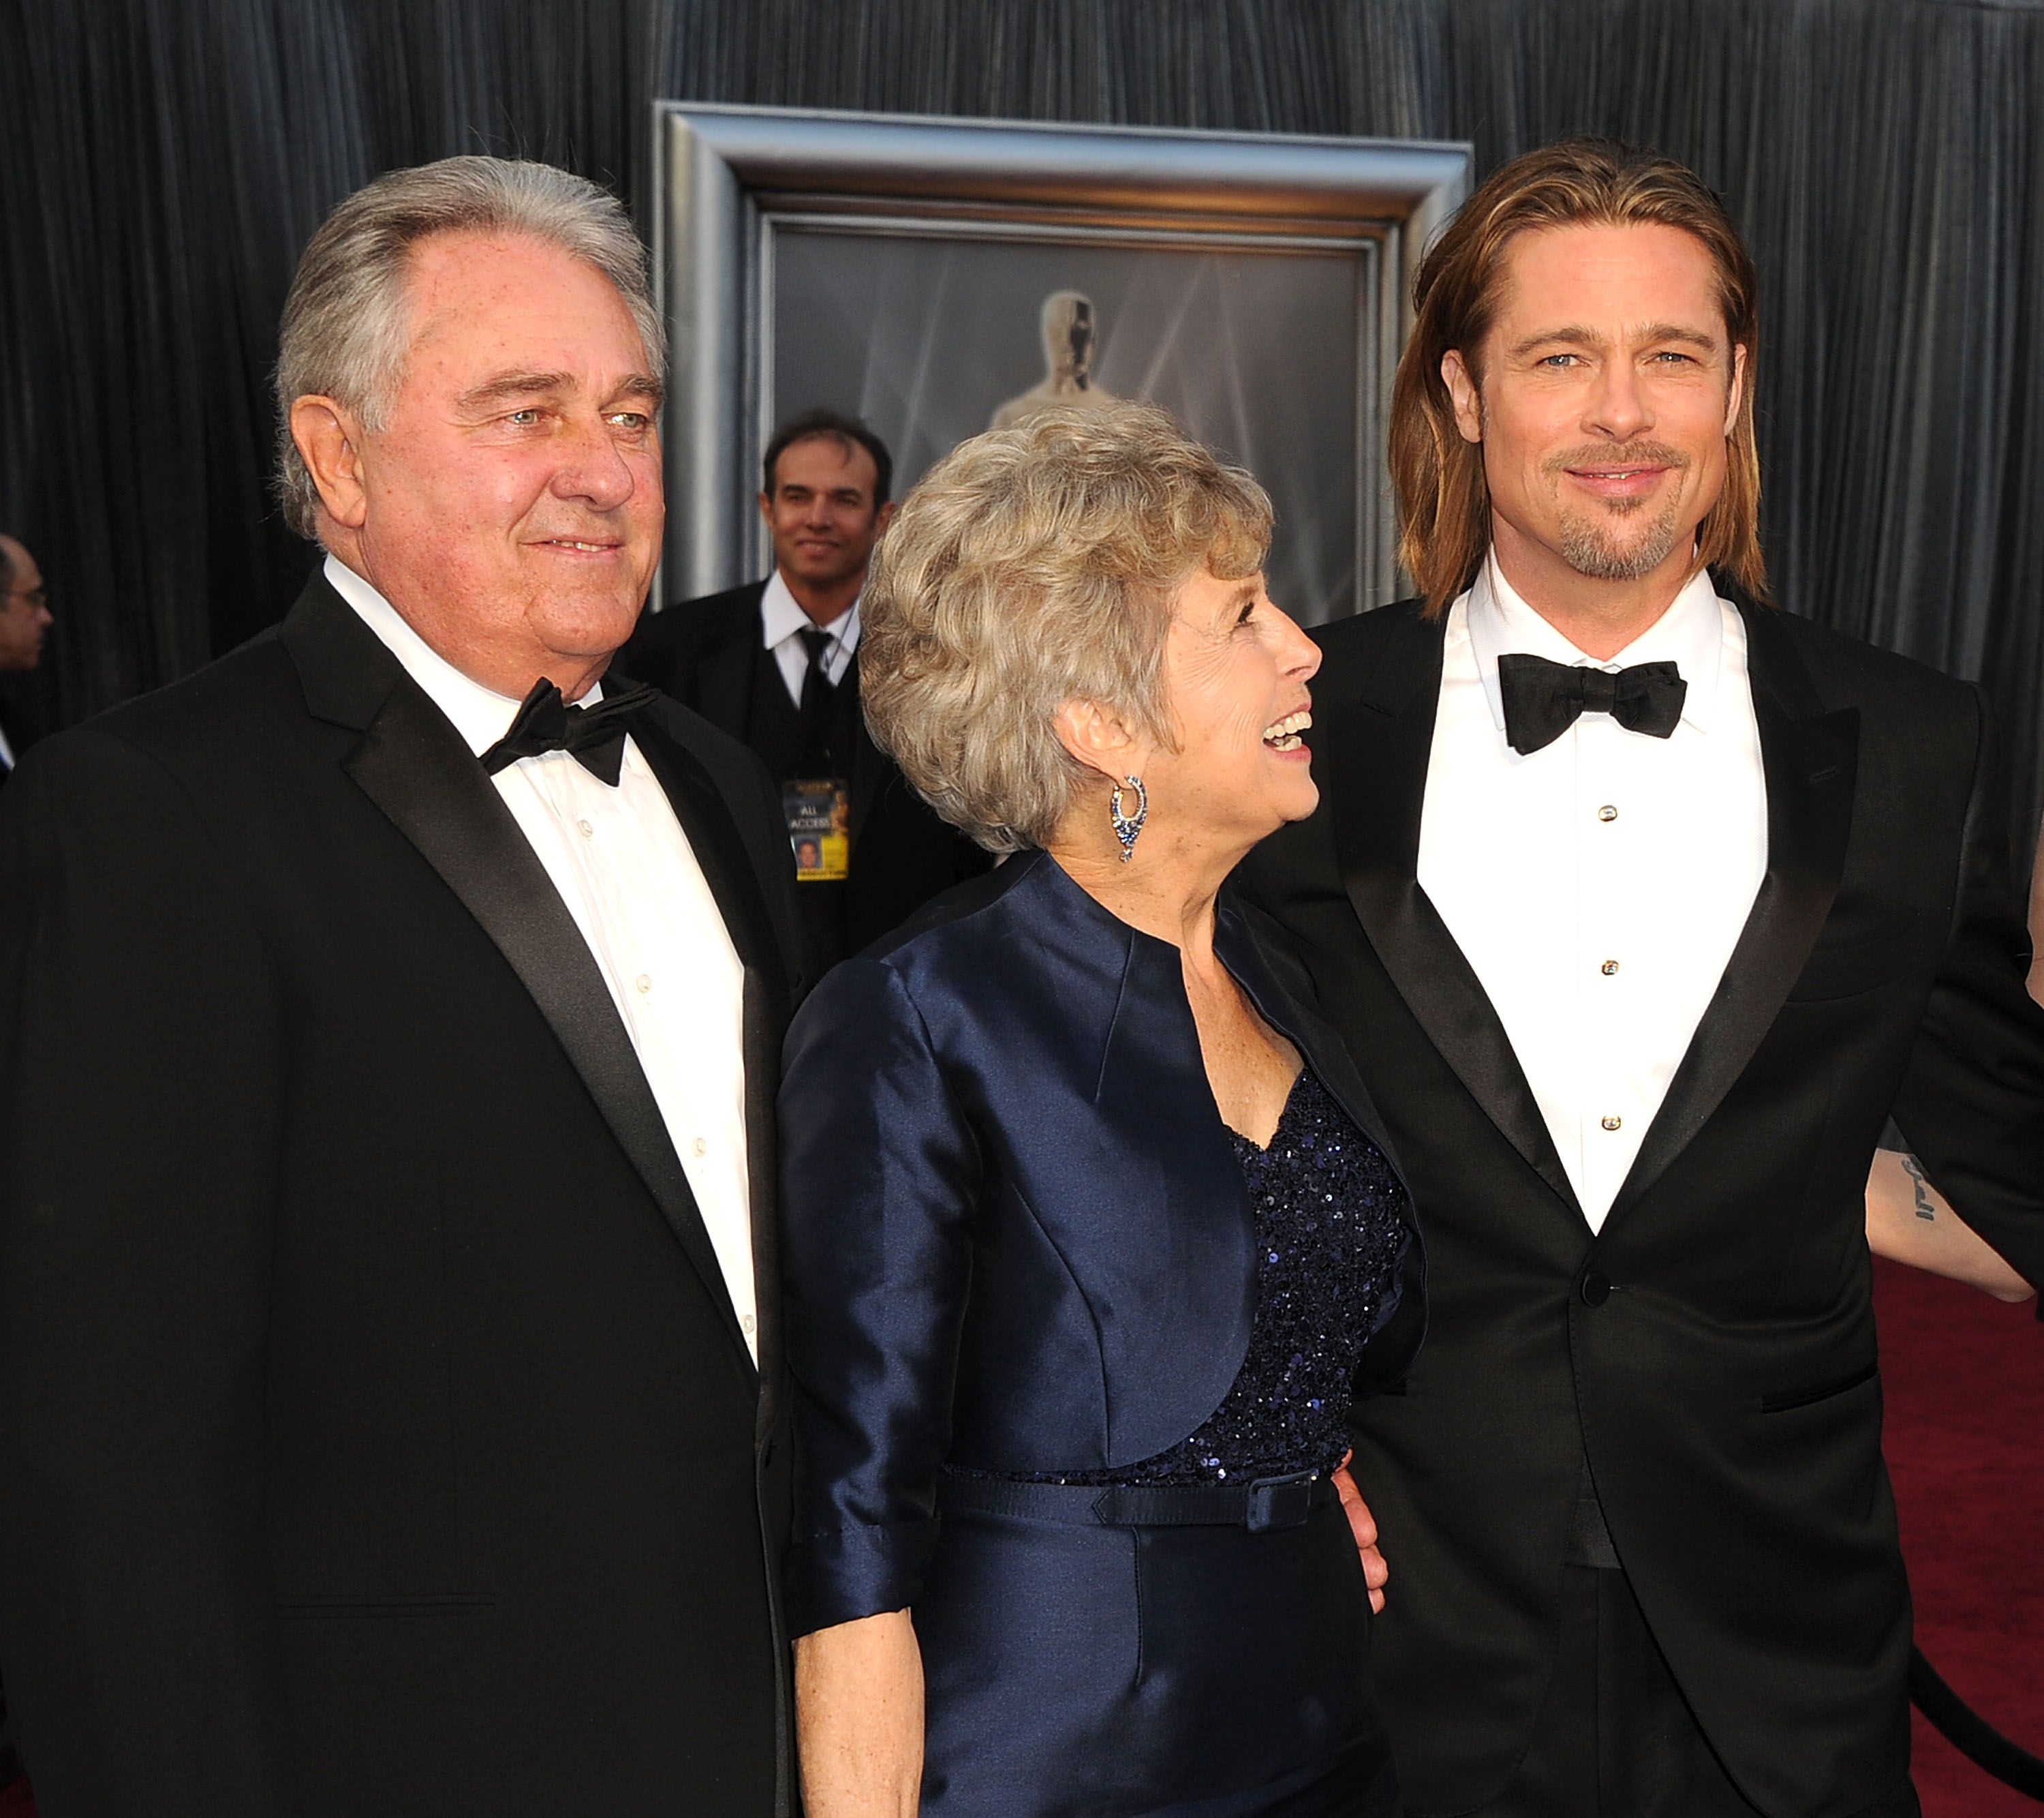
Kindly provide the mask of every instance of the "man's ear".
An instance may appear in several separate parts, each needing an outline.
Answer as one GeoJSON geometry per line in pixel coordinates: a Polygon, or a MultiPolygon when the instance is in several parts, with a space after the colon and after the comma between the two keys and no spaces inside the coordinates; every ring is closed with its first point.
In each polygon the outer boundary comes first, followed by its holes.
{"type": "Polygon", "coordinates": [[[295,398],[290,409],[290,426],[293,440],[311,475],[325,512],[339,524],[351,529],[360,530],[367,517],[367,491],[362,472],[359,423],[352,413],[332,397],[307,394],[295,398]]]}
{"type": "Polygon", "coordinates": [[[764,490],[756,494],[759,509],[763,520],[770,528],[773,522],[771,496],[764,490]]]}
{"type": "Polygon", "coordinates": [[[1443,357],[1440,371],[1454,409],[1458,429],[1466,441],[1478,444],[1484,439],[1480,391],[1474,375],[1470,371],[1459,349],[1450,349],[1443,357]]]}
{"type": "Polygon", "coordinates": [[[891,499],[878,506],[875,516],[875,536],[884,532],[896,512],[897,502],[891,499]]]}
{"type": "Polygon", "coordinates": [[[1076,699],[1066,701],[1053,715],[1053,726],[1068,754],[1082,764],[1116,783],[1132,774],[1139,775],[1154,742],[1128,725],[1119,713],[1091,700],[1076,699]]]}
{"type": "Polygon", "coordinates": [[[1735,344],[1733,349],[1733,367],[1724,424],[1724,432],[1727,437],[1732,433],[1742,403],[1746,375],[1747,349],[1743,344],[1735,344]]]}

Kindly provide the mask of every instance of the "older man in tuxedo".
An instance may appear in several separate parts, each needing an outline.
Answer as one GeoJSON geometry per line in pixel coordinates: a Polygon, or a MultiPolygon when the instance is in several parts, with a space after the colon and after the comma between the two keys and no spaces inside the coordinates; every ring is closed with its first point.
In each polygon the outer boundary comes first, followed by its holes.
{"type": "Polygon", "coordinates": [[[1286,925],[1390,1125],[1428,1240],[1431,1332],[1407,1382],[1359,1411],[1354,1474],[1375,1507],[1393,1578],[1376,1661],[1408,1808],[1420,1813],[1626,1814],[1627,1818],[1900,1818],[1918,1809],[1908,1778],[1909,1604],[1884,1469],[1864,1184],[1890,1108],[1930,1175],[1993,1250],[1956,1228],[1915,1258],[1998,1285],[2044,1275],[2044,1013],[2028,999],[1992,757],[1978,691],[1764,605],[1752,412],[1757,305],[1754,268],[1719,202],[1678,165],[1579,141],[1508,165],[1481,187],[1423,266],[1391,431],[1406,560],[1427,597],[1328,628],[1314,695],[1320,810],[1258,852],[1247,882],[1286,925]]]}
{"type": "Polygon", "coordinates": [[[790,1807],[777,1576],[788,1489],[773,1259],[773,1096],[793,944],[788,855],[768,781],[749,753],[649,690],[605,689],[604,672],[644,602],[663,528],[658,411],[665,352],[638,242],[613,198],[549,167],[465,157],[383,177],[343,203],[307,247],[285,309],[279,379],[285,507],[327,557],[282,625],[192,678],[38,748],[0,811],[0,1655],[45,1818],[435,1813],[770,1814],[790,1807]]]}

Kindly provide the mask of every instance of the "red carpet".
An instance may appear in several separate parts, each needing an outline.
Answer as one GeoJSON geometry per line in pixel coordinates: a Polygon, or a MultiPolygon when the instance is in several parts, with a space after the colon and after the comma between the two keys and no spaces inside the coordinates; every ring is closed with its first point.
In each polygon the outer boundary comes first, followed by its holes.
{"type": "MultiPolygon", "coordinates": [[[[1876,1291],[1886,1410],[1885,1448],[1894,1482],[1915,1607],[1918,1645],[1954,1689],[1999,1731],[2034,1755],[2044,1756],[2044,1332],[2031,1305],[2010,1308],[1965,1288],[1877,1261],[1876,1291]]],[[[2044,1807],[1992,1781],[1916,1716],[1915,1774],[1927,1818],[2038,1818],[2044,1807]]]]}

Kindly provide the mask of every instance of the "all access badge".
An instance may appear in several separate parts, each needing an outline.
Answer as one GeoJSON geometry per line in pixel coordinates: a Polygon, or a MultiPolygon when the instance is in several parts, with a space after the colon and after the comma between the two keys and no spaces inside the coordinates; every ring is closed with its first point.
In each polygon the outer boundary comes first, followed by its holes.
{"type": "Polygon", "coordinates": [[[783,809],[799,882],[844,882],[849,876],[849,794],[847,782],[836,778],[789,780],[782,788],[783,809]]]}

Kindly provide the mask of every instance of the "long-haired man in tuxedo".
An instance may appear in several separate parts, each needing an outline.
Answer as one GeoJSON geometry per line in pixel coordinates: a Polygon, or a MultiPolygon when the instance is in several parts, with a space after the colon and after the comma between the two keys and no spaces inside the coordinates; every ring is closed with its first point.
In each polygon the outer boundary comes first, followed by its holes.
{"type": "Polygon", "coordinates": [[[385,176],[343,202],[306,248],[283,313],[278,381],[285,510],[327,556],[282,625],[194,677],[33,751],[0,811],[0,1658],[45,1818],[339,1818],[341,1814],[770,1814],[790,1808],[777,1574],[788,1486],[772,1256],[772,1101],[793,940],[789,855],[768,780],[749,753],[651,690],[604,687],[653,574],[663,520],[657,419],[665,352],[640,245],[613,198],[548,166],[466,157],[385,176]]]}
{"type": "Polygon", "coordinates": [[[1890,1111],[1957,1213],[1896,1250],[2013,1297],[2044,1274],[2044,1014],[2024,994],[2026,953],[1979,691],[1765,605],[1753,421],[1758,311],[1754,269],[1719,201],[1669,161],[1580,140],[1508,164],[1481,187],[1423,265],[1391,429],[1406,562],[1425,597],[1327,628],[1313,713],[1321,809],[1260,851],[1246,880],[1285,924],[1387,1118],[1428,1240],[1431,1332],[1407,1382],[1358,1409],[1354,1473],[1377,1515],[1393,1578],[1375,1659],[1408,1808],[1416,1813],[1625,1814],[1627,1818],[1896,1818],[1918,1810],[1908,1778],[1909,1601],[1883,1466],[1865,1193],[1871,1154],[1890,1111]]]}

